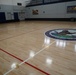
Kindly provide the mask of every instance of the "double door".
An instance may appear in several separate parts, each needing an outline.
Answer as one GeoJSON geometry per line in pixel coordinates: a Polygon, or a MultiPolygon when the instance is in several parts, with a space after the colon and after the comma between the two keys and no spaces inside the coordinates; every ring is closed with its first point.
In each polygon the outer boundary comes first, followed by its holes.
{"type": "Polygon", "coordinates": [[[6,16],[6,20],[14,20],[14,16],[13,12],[5,12],[6,16]]]}

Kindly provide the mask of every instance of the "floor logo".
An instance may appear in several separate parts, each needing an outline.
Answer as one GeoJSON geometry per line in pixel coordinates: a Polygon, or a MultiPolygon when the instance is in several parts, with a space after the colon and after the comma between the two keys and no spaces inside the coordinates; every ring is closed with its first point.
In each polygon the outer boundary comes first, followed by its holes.
{"type": "Polygon", "coordinates": [[[76,29],[53,29],[55,30],[50,30],[45,33],[46,36],[57,39],[66,40],[76,40],[76,29]]]}

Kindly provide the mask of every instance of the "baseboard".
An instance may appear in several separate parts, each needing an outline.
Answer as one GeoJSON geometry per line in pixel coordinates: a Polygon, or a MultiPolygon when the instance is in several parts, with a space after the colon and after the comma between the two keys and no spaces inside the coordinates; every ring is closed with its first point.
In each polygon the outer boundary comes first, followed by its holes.
{"type": "Polygon", "coordinates": [[[8,23],[15,22],[19,22],[21,20],[8,20],[0,22],[1,23],[8,23]]]}
{"type": "MultiPolygon", "coordinates": [[[[46,21],[74,21],[70,19],[72,18],[27,18],[24,20],[28,21],[27,20],[33,21],[31,20],[38,21],[36,20],[43,21],[41,20],[46,21]]],[[[76,18],[73,20],[76,21],[76,18]]]]}

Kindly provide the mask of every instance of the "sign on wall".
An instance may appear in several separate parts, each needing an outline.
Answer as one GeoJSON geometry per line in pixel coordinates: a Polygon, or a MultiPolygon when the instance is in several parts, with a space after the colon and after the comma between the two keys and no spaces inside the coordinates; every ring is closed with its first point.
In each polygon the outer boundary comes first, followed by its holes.
{"type": "Polygon", "coordinates": [[[32,14],[34,15],[38,15],[38,10],[32,10],[32,14]]]}
{"type": "Polygon", "coordinates": [[[76,13],[76,5],[74,6],[68,6],[67,9],[67,13],[76,13]]]}

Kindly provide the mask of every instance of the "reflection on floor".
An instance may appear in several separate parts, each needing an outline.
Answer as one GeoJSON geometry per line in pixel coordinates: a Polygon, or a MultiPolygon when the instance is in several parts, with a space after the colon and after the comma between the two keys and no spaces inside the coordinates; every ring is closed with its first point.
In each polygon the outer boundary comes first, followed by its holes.
{"type": "Polygon", "coordinates": [[[2,75],[7,72],[7,71],[11,69],[11,65],[14,63],[16,63],[20,64],[22,61],[31,57],[31,59],[26,62],[27,63],[21,65],[19,68],[15,69],[7,75],[76,75],[76,41],[68,41],[55,39],[46,37],[44,34],[46,31],[54,29],[69,28],[76,29],[76,23],[74,22],[64,22],[48,21],[26,21],[24,22],[19,22],[3,24],[0,24],[0,68],[0,75],[2,75]]]}

